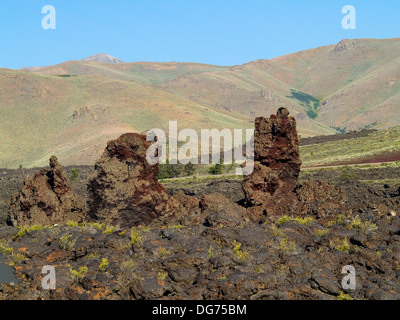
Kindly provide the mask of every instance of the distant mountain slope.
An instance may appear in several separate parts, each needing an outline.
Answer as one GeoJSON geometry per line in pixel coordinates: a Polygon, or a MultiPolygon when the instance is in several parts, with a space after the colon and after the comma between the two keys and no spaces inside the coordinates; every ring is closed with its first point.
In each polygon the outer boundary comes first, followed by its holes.
{"type": "Polygon", "coordinates": [[[116,58],[104,53],[100,53],[102,54],[97,54],[81,60],[83,61],[96,62],[101,63],[120,64],[126,63],[125,62],[117,58],[116,58]]]}
{"type": "Polygon", "coordinates": [[[235,66],[223,71],[210,74],[186,75],[170,81],[163,85],[165,89],[204,104],[216,105],[253,116],[263,113],[270,113],[278,107],[285,106],[297,113],[299,118],[311,118],[326,126],[340,130],[353,130],[368,127],[380,128],[394,126],[400,123],[400,112],[396,112],[400,96],[400,38],[380,40],[363,39],[359,40],[344,40],[337,44],[299,52],[269,60],[258,60],[239,66],[235,66]],[[206,93],[208,87],[214,88],[206,93]]]}
{"type": "Polygon", "coordinates": [[[195,63],[165,62],[140,62],[126,63],[105,54],[97,55],[78,61],[69,61],[52,66],[27,68],[23,70],[0,69],[0,167],[9,167],[45,165],[51,154],[56,154],[63,164],[92,164],[102,151],[107,140],[114,138],[127,131],[144,131],[157,126],[168,131],[168,120],[177,120],[182,128],[252,128],[255,116],[269,116],[282,106],[288,107],[291,113],[297,119],[299,132],[302,137],[331,134],[365,128],[384,128],[400,125],[400,79],[400,38],[380,40],[365,39],[343,40],[337,44],[303,51],[268,60],[259,60],[236,66],[218,66],[195,63]]]}
{"type": "Polygon", "coordinates": [[[52,66],[48,66],[31,69],[29,71],[52,75],[68,75],[91,76],[96,76],[118,80],[142,82],[157,85],[161,84],[169,80],[174,79],[182,75],[193,74],[218,71],[228,69],[224,67],[195,63],[188,63],[170,62],[166,63],[148,62],[138,62],[119,64],[106,64],[83,60],[77,61],[72,60],[52,66]]]}
{"type": "Polygon", "coordinates": [[[63,164],[93,164],[103,151],[107,141],[127,132],[141,132],[158,127],[168,132],[169,119],[178,121],[179,129],[190,128],[198,130],[202,128],[248,128],[252,126],[249,119],[240,114],[234,115],[209,109],[186,99],[156,88],[150,84],[117,80],[99,77],[61,76],[45,75],[38,73],[0,69],[0,162],[0,167],[17,168],[20,164],[26,167],[46,165],[50,156],[55,153],[63,164]]]}

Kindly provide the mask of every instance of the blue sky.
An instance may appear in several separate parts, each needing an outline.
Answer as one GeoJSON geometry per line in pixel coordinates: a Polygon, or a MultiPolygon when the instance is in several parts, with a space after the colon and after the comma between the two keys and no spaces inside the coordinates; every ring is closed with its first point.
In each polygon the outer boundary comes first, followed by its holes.
{"type": "Polygon", "coordinates": [[[345,0],[239,0],[60,0],[0,0],[0,66],[14,69],[27,66],[51,65],[69,60],[78,60],[97,53],[107,53],[128,62],[139,61],[174,61],[207,63],[221,65],[235,65],[262,58],[267,59],[302,50],[335,43],[345,38],[391,38],[399,36],[400,0],[345,0]],[[53,5],[56,10],[56,30],[46,30],[42,29],[42,8],[46,5],[53,5]],[[343,30],[341,23],[343,16],[342,7],[346,5],[353,5],[356,10],[356,30],[343,30]]]}

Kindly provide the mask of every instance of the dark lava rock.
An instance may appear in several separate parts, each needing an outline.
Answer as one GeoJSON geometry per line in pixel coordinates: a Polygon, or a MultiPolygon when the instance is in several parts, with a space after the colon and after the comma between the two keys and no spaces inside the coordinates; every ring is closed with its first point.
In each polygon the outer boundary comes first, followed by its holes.
{"type": "Polygon", "coordinates": [[[233,227],[238,226],[245,221],[245,209],[242,207],[232,202],[221,194],[219,193],[213,193],[215,194],[205,195],[201,198],[200,205],[202,211],[202,215],[206,217],[204,223],[204,225],[212,227],[218,226],[233,227]]]}
{"type": "Polygon", "coordinates": [[[56,156],[50,157],[50,171],[43,170],[31,177],[27,177],[22,188],[19,193],[15,194],[12,198],[8,212],[7,223],[13,225],[48,225],[65,223],[70,220],[79,222],[83,221],[85,208],[83,199],[75,194],[71,188],[61,166],[58,162],[56,156]]]}
{"type": "Polygon", "coordinates": [[[324,182],[314,181],[298,182],[301,163],[299,148],[299,141],[296,128],[296,119],[290,116],[288,110],[280,107],[276,115],[271,115],[269,119],[262,117],[256,118],[255,122],[254,145],[254,170],[252,174],[244,177],[242,186],[245,194],[247,210],[251,218],[256,221],[261,220],[267,215],[311,215],[325,219],[350,210],[346,206],[346,197],[344,192],[324,182]]]}
{"type": "Polygon", "coordinates": [[[151,144],[144,135],[133,133],[127,133],[115,140],[109,141],[101,158],[96,162],[94,171],[88,182],[88,215],[90,219],[96,220],[123,228],[128,228],[141,224],[148,224],[154,219],[163,215],[172,215],[178,204],[157,180],[158,166],[149,164],[146,158],[146,153],[151,144]]]}
{"type": "Polygon", "coordinates": [[[295,188],[300,170],[301,163],[299,149],[299,141],[296,128],[296,121],[294,117],[289,116],[288,110],[284,108],[280,108],[276,115],[271,115],[269,119],[262,117],[256,118],[255,122],[254,145],[254,170],[252,174],[244,176],[243,183],[243,188],[248,205],[253,207],[252,210],[255,214],[259,214],[266,210],[272,214],[279,214],[288,203],[293,202],[294,195],[290,196],[290,194],[295,188]]]}

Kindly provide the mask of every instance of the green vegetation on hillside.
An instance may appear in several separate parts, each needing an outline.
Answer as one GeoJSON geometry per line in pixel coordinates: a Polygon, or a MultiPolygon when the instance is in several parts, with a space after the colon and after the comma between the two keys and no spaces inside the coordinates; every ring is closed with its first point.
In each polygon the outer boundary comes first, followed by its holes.
{"type": "Polygon", "coordinates": [[[391,128],[374,132],[365,137],[337,141],[310,145],[300,147],[300,151],[303,165],[303,167],[319,165],[326,165],[339,162],[351,161],[368,158],[381,154],[386,154],[396,152],[400,152],[400,126],[391,128]]]}
{"type": "Polygon", "coordinates": [[[292,89],[290,90],[291,95],[286,97],[291,99],[295,99],[299,101],[301,106],[303,106],[305,110],[307,115],[312,119],[316,118],[318,114],[318,110],[321,100],[314,97],[308,94],[292,89]]]}

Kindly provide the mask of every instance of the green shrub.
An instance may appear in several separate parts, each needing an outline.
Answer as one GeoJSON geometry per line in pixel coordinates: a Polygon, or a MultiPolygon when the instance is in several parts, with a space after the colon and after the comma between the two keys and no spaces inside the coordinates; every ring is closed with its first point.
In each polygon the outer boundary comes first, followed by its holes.
{"type": "Polygon", "coordinates": [[[165,280],[167,278],[168,274],[169,273],[163,272],[158,272],[157,279],[161,280],[165,280]]]}
{"type": "Polygon", "coordinates": [[[73,270],[70,266],[70,277],[75,280],[75,279],[79,279],[83,278],[84,275],[88,272],[88,268],[85,266],[86,267],[82,267],[77,270],[73,270]]]}
{"type": "Polygon", "coordinates": [[[280,226],[287,222],[291,221],[292,219],[292,218],[286,215],[279,217],[279,218],[277,222],[278,225],[280,226]]]}
{"type": "Polygon", "coordinates": [[[104,226],[103,224],[95,222],[89,222],[88,225],[94,228],[98,229],[102,229],[104,226]]]}
{"type": "Polygon", "coordinates": [[[351,230],[352,229],[359,229],[364,233],[366,233],[370,231],[374,231],[378,229],[375,223],[371,223],[370,221],[361,221],[361,219],[357,216],[355,216],[347,226],[347,229],[351,230]]]}
{"type": "Polygon", "coordinates": [[[106,228],[103,232],[103,234],[112,234],[114,231],[114,227],[112,226],[106,226],[106,228]]]}
{"type": "Polygon", "coordinates": [[[213,175],[217,175],[222,174],[224,166],[223,164],[218,163],[213,166],[209,168],[209,174],[213,175]]]}
{"type": "Polygon", "coordinates": [[[299,224],[305,225],[308,226],[313,222],[313,219],[310,217],[302,218],[298,217],[292,220],[296,222],[299,224]]]}
{"type": "Polygon", "coordinates": [[[132,272],[137,266],[135,262],[131,259],[126,261],[121,262],[120,268],[122,272],[132,272]]]}
{"type": "Polygon", "coordinates": [[[70,174],[69,177],[70,181],[77,181],[77,180],[79,176],[79,170],[74,168],[70,170],[70,174]]]}
{"type": "Polygon", "coordinates": [[[68,240],[73,236],[70,234],[66,234],[60,238],[60,245],[59,247],[66,250],[71,251],[74,249],[76,243],[76,239],[69,241],[68,240]]]}
{"type": "Polygon", "coordinates": [[[292,252],[296,250],[296,244],[294,241],[290,241],[288,238],[284,238],[280,240],[280,245],[279,243],[278,249],[279,251],[285,254],[292,252]]]}
{"type": "Polygon", "coordinates": [[[44,227],[41,225],[33,225],[29,226],[26,226],[16,227],[20,229],[18,233],[13,238],[13,240],[23,237],[26,234],[32,231],[38,230],[42,230],[44,227]]]}
{"type": "Polygon", "coordinates": [[[144,242],[146,237],[145,236],[144,234],[145,232],[150,230],[150,227],[140,226],[136,227],[132,227],[131,230],[131,240],[130,244],[135,246],[140,245],[144,242]]]}
{"type": "Polygon", "coordinates": [[[316,231],[317,236],[322,237],[327,235],[331,232],[330,231],[329,229],[315,229],[315,233],[316,231]]]}
{"type": "Polygon", "coordinates": [[[107,258],[102,258],[101,262],[99,266],[99,270],[103,272],[105,272],[109,265],[109,260],[108,262],[107,258]]]}
{"type": "Polygon", "coordinates": [[[172,254],[172,250],[169,250],[163,247],[159,247],[157,250],[156,256],[159,258],[164,258],[172,254]]]}
{"type": "Polygon", "coordinates": [[[247,263],[249,259],[249,254],[242,251],[241,248],[241,243],[234,240],[233,244],[234,256],[237,261],[243,264],[247,263]]]}
{"type": "Polygon", "coordinates": [[[329,247],[333,249],[335,249],[342,252],[348,252],[350,249],[350,245],[346,236],[345,238],[342,242],[340,239],[331,240],[329,243],[329,247]]]}
{"type": "Polygon", "coordinates": [[[349,295],[342,292],[340,292],[340,293],[337,297],[338,300],[353,300],[349,295]]]}
{"type": "Polygon", "coordinates": [[[67,221],[67,225],[70,227],[78,227],[79,225],[79,223],[75,221],[67,221]]]}
{"type": "Polygon", "coordinates": [[[5,240],[1,239],[0,242],[0,254],[11,254],[13,253],[13,249],[12,247],[8,247],[8,242],[5,240]]]}
{"type": "Polygon", "coordinates": [[[11,265],[18,265],[24,260],[26,260],[26,257],[21,253],[17,253],[13,252],[12,255],[12,261],[11,265]]]}
{"type": "Polygon", "coordinates": [[[190,176],[194,174],[195,172],[195,167],[193,163],[190,162],[184,166],[184,171],[187,176],[190,176]]]}
{"type": "Polygon", "coordinates": [[[277,276],[284,276],[288,273],[289,269],[289,267],[287,265],[283,264],[279,264],[275,266],[275,268],[277,276]]]}
{"type": "Polygon", "coordinates": [[[168,160],[167,160],[165,164],[159,164],[159,166],[158,179],[162,180],[165,179],[174,178],[180,176],[180,175],[184,170],[184,166],[180,163],[174,164],[170,164],[168,160]]]}
{"type": "Polygon", "coordinates": [[[284,232],[273,224],[271,227],[270,232],[271,234],[274,238],[279,236],[283,236],[284,234],[284,232]]]}

